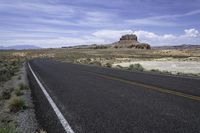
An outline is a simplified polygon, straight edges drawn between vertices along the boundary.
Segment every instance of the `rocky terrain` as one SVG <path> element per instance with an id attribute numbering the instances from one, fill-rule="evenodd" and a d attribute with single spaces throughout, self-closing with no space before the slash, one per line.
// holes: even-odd
<path id="1" fill-rule="evenodd" d="M 123 35 L 118 42 L 114 43 L 113 42 L 113 47 L 116 48 L 128 48 L 143 49 L 151 49 L 150 45 L 146 43 L 140 43 L 138 40 L 137 36 L 133 34 L 126 34 L 128 35 Z"/>

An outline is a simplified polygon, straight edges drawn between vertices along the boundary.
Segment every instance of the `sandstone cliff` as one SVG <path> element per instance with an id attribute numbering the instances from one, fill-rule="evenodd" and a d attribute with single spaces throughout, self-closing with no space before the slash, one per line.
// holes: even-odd
<path id="1" fill-rule="evenodd" d="M 117 43 L 116 41 L 113 45 L 114 48 L 128 48 L 143 49 L 151 49 L 150 45 L 146 43 L 140 43 L 138 40 L 137 36 L 133 34 L 126 34 L 128 35 L 123 35 Z"/>

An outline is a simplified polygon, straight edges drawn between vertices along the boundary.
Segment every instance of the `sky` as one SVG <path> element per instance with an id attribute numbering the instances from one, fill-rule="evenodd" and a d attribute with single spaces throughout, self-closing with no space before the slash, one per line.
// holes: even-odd
<path id="1" fill-rule="evenodd" d="M 44 48 L 92 44 L 106 44 L 118 41 L 121 35 L 128 34 L 136 34 L 140 42 L 148 43 L 153 46 L 188 44 L 196 44 L 200 45 L 200 0 L 0 0 L 0 46 L 23 45 L 36 45 Z"/>

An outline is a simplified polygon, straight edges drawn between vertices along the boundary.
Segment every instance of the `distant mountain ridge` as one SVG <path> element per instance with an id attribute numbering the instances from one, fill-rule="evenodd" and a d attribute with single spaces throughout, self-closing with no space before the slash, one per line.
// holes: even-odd
<path id="1" fill-rule="evenodd" d="M 12 46 L 0 46 L 0 50 L 23 50 L 34 49 L 38 49 L 42 48 L 37 46 L 31 45 L 14 45 Z"/>
<path id="2" fill-rule="evenodd" d="M 182 44 L 182 45 L 168 46 L 154 46 L 153 49 L 163 50 L 167 50 L 178 49 L 198 49 L 196 48 L 200 49 L 200 45 L 196 45 L 186 44 Z"/>

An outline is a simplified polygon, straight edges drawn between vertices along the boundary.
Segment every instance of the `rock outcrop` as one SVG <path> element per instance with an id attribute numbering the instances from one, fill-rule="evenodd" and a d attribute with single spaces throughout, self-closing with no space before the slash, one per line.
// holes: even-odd
<path id="1" fill-rule="evenodd" d="M 142 43 L 138 42 L 138 39 L 136 35 L 132 34 L 126 34 L 128 35 L 123 35 L 118 42 L 114 43 L 113 46 L 115 48 L 128 48 L 143 49 L 151 49 L 150 45 L 146 43 Z"/>
<path id="2" fill-rule="evenodd" d="M 124 35 L 120 38 L 120 42 L 138 42 L 137 37 L 136 35 L 132 34 L 129 35 L 128 33 L 128 35 Z"/>

